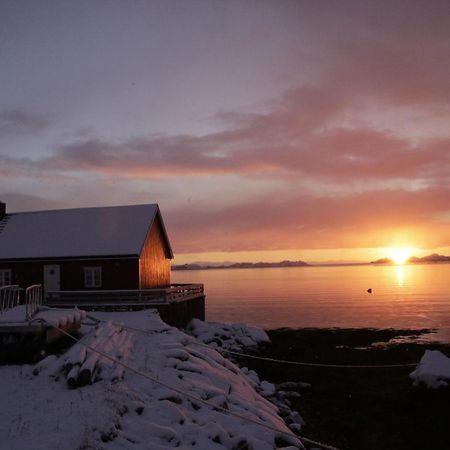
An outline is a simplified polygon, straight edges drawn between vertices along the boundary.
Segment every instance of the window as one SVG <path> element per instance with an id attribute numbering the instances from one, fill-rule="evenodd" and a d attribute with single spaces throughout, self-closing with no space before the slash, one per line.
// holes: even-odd
<path id="1" fill-rule="evenodd" d="M 86 288 L 98 288 L 102 286 L 102 268 L 100 267 L 85 267 L 84 270 L 84 284 Z"/>
<path id="2" fill-rule="evenodd" d="M 10 285 L 11 283 L 11 270 L 9 269 L 0 269 L 0 286 Z"/>

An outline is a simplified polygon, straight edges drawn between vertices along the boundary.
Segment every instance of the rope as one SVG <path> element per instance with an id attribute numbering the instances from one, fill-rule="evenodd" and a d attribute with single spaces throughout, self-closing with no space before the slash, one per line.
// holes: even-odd
<path id="1" fill-rule="evenodd" d="M 363 365 L 353 364 L 349 365 L 339 364 L 314 363 L 293 361 L 264 357 L 242 353 L 220 348 L 215 348 L 203 343 L 197 342 L 193 338 L 190 342 L 191 344 L 206 348 L 213 349 L 220 353 L 225 353 L 246 358 L 276 363 L 307 367 L 338 368 L 364 369 L 375 368 L 388 368 L 415 367 L 421 364 L 419 363 L 386 364 L 374 365 Z M 133 327 L 127 326 L 117 322 L 111 322 L 112 324 L 147 334 L 151 334 L 149 331 Z M 107 322 L 104 320 L 98 319 L 91 316 L 86 316 L 101 322 Z"/>
<path id="2" fill-rule="evenodd" d="M 351 365 L 337 364 L 313 363 L 292 361 L 256 356 L 233 351 L 224 349 L 216 349 L 220 352 L 221 351 L 229 354 L 247 358 L 271 362 L 300 366 L 313 367 L 336 368 L 368 369 L 371 368 L 389 368 L 412 367 L 416 367 L 419 363 L 390 364 L 370 365 L 365 365 L 349 364 Z M 198 345 L 205 346 L 211 348 L 207 345 L 193 342 L 194 345 Z"/>
<path id="3" fill-rule="evenodd" d="M 335 447 L 315 441 L 311 439 L 300 436 L 298 436 L 291 432 L 280 430 L 272 426 L 251 418 L 244 416 L 239 413 L 231 411 L 222 407 L 211 403 L 207 401 L 169 385 L 111 356 L 106 353 L 101 351 L 82 341 L 66 331 L 49 322 L 44 319 L 38 319 L 41 321 L 54 328 L 74 341 L 84 346 L 90 350 L 140 376 L 164 387 L 188 398 L 196 402 L 201 403 L 213 409 L 225 414 L 231 415 L 242 420 L 255 424 L 274 432 L 277 433 L 286 435 L 292 438 L 298 439 L 303 447 L 303 442 L 320 447 L 326 450 L 340 450 Z M 126 326 L 120 325 L 124 328 L 128 328 Z M 140 330 L 144 332 L 146 330 Z"/>

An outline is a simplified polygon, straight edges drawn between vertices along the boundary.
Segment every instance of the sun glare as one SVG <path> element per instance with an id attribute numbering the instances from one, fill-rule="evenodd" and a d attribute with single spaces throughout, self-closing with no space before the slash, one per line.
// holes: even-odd
<path id="1" fill-rule="evenodd" d="M 389 256 L 395 264 L 400 265 L 404 264 L 412 254 L 412 252 L 410 248 L 392 248 L 391 247 Z"/>

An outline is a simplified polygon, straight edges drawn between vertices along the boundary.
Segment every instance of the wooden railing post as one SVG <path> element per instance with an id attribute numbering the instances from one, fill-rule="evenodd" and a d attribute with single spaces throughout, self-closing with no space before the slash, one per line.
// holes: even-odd
<path id="1" fill-rule="evenodd" d="M 100 306 L 105 305 L 149 305 L 147 306 L 167 304 L 173 302 L 186 300 L 197 297 L 203 296 L 203 284 L 192 284 L 190 285 L 175 285 L 167 288 L 151 289 L 121 290 L 91 290 L 69 291 L 56 291 L 47 293 L 47 299 L 50 304 L 58 304 L 69 303 Z"/>
<path id="2" fill-rule="evenodd" d="M 20 294 L 21 288 L 17 285 L 9 285 L 0 287 L 0 314 L 20 304 Z"/>
<path id="3" fill-rule="evenodd" d="M 25 302 L 26 308 L 26 321 L 30 321 L 42 304 L 42 285 L 38 284 L 39 285 L 33 285 L 27 288 L 25 292 L 26 292 L 26 298 Z"/>

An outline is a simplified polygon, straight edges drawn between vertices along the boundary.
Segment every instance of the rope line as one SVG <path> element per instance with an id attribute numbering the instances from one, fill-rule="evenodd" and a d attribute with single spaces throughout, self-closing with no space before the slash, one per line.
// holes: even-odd
<path id="1" fill-rule="evenodd" d="M 106 353 L 101 351 L 82 341 L 66 331 L 44 319 L 37 319 L 54 328 L 74 341 L 84 346 L 90 350 L 115 363 L 123 367 L 140 376 L 188 398 L 196 402 L 201 403 L 213 409 L 225 414 L 231 415 L 237 418 L 260 426 L 276 433 L 283 434 L 295 439 L 299 440 L 303 447 L 303 442 L 308 444 L 318 446 L 326 450 L 340 450 L 335 447 L 301 436 L 296 435 L 291 432 L 281 430 L 259 421 L 229 410 L 217 405 L 211 403 L 196 396 L 169 385 L 113 357 Z M 127 327 L 120 324 L 124 328 L 128 328 Z M 99 320 L 99 322 L 104 322 L 106 321 Z M 144 332 L 146 330 L 139 330 Z"/>
<path id="2" fill-rule="evenodd" d="M 224 349 L 215 349 L 223 352 L 230 354 L 246 358 L 279 363 L 299 366 L 339 368 L 363 369 L 374 368 L 390 368 L 411 367 L 415 367 L 421 363 L 388 364 L 372 365 L 364 365 L 352 364 L 348 365 L 340 364 L 311 363 L 276 359 L 272 358 L 256 356 Z M 193 342 L 194 345 L 206 345 L 204 344 L 200 344 Z"/>
<path id="3" fill-rule="evenodd" d="M 349 365 L 339 364 L 315 363 L 284 360 L 253 355 L 242 353 L 221 348 L 216 348 L 206 344 L 198 342 L 192 339 L 190 343 L 194 345 L 215 350 L 220 353 L 225 353 L 246 358 L 271 362 L 276 363 L 300 366 L 305 367 L 339 368 L 363 369 L 376 368 L 390 368 L 413 367 L 420 365 L 420 363 L 385 364 L 375 365 L 365 365 L 353 364 Z M 111 322 L 112 324 L 150 335 L 151 333 L 146 330 L 128 326 L 117 322 Z M 99 322 L 107 322 L 107 321 L 95 318 Z M 94 319 L 93 315 L 89 317 Z"/>

